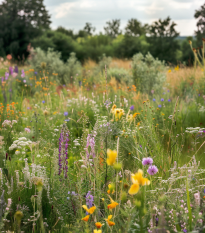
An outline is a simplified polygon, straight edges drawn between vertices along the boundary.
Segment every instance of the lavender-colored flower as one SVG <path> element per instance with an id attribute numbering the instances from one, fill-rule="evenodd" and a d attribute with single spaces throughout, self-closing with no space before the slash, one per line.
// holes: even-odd
<path id="1" fill-rule="evenodd" d="M 24 78 L 25 77 L 25 73 L 23 69 L 21 72 L 22 72 L 21 77 Z"/>
<path id="2" fill-rule="evenodd" d="M 151 90 L 151 93 L 154 94 L 154 90 Z"/>
<path id="3" fill-rule="evenodd" d="M 168 89 L 167 92 L 170 92 Z"/>
<path id="4" fill-rule="evenodd" d="M 151 165 L 151 167 L 150 165 L 147 171 L 150 175 L 155 175 L 158 171 L 158 169 L 155 165 Z"/>
<path id="5" fill-rule="evenodd" d="M 155 98 L 152 100 L 155 101 Z"/>
<path id="6" fill-rule="evenodd" d="M 134 106 L 133 104 L 130 108 L 131 112 L 132 111 L 134 110 Z"/>
<path id="7" fill-rule="evenodd" d="M 23 80 L 24 83 L 26 83 L 26 80 Z"/>
<path id="8" fill-rule="evenodd" d="M 68 148 L 69 136 L 69 132 L 65 124 L 64 124 L 61 130 L 61 132 L 59 140 L 59 171 L 58 175 L 60 175 L 63 169 L 65 179 L 66 177 L 67 179 L 68 165 Z"/>
<path id="9" fill-rule="evenodd" d="M 37 75 L 37 72 L 35 70 L 34 74 Z"/>
<path id="10" fill-rule="evenodd" d="M 86 204 L 88 208 L 91 208 L 93 206 L 94 198 L 91 194 L 91 190 L 90 192 L 89 190 L 86 196 Z"/>
<path id="11" fill-rule="evenodd" d="M 161 101 L 164 101 L 164 98 L 161 98 Z"/>
<path id="12" fill-rule="evenodd" d="M 63 121 L 69 122 L 70 120 L 71 119 L 66 119 Z"/>
<path id="13" fill-rule="evenodd" d="M 183 232 L 186 233 L 187 231 L 188 230 L 184 229 Z"/>
<path id="14" fill-rule="evenodd" d="M 95 155 L 95 141 L 94 137 L 93 137 L 89 134 L 88 133 L 87 140 L 87 144 L 85 150 L 86 150 L 87 158 L 90 159 L 88 158 L 93 157 L 94 159 Z"/>
<path id="15" fill-rule="evenodd" d="M 204 192 L 205 194 L 205 190 L 204 188 Z"/>
<path id="16" fill-rule="evenodd" d="M 18 66 L 15 66 L 14 71 L 14 72 L 18 74 L 19 70 L 18 72 Z"/>
<path id="17" fill-rule="evenodd" d="M 43 99 L 42 103 L 44 104 L 45 102 Z"/>
<path id="18" fill-rule="evenodd" d="M 7 72 L 5 72 L 5 80 L 7 80 L 9 76 L 9 73 Z"/>
<path id="19" fill-rule="evenodd" d="M 9 67 L 9 74 L 12 75 L 13 73 L 13 68 L 11 67 Z"/>
<path id="20" fill-rule="evenodd" d="M 197 95 L 200 96 L 200 94 Z"/>
<path id="21" fill-rule="evenodd" d="M 68 112 L 64 112 L 64 116 L 68 116 Z"/>
<path id="22" fill-rule="evenodd" d="M 25 132 L 30 133 L 30 129 L 29 128 L 25 128 Z"/>
<path id="23" fill-rule="evenodd" d="M 171 102 L 171 99 L 168 99 L 168 102 Z"/>
<path id="24" fill-rule="evenodd" d="M 158 105 L 159 108 L 163 107 L 161 106 L 163 105 Z"/>
<path id="25" fill-rule="evenodd" d="M 153 161 L 153 159 L 149 157 L 147 158 L 143 158 L 142 160 L 142 164 L 143 166 L 148 165 L 152 165 Z"/>

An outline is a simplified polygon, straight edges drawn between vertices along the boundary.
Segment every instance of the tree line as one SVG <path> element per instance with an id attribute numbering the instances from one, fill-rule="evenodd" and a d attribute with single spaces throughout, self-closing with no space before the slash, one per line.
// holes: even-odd
<path id="1" fill-rule="evenodd" d="M 178 40 L 180 34 L 176 30 L 176 23 L 172 21 L 170 17 L 164 19 L 160 19 L 154 22 L 150 25 L 141 23 L 138 19 L 134 18 L 130 19 L 123 31 L 120 28 L 120 19 L 116 19 L 106 22 L 103 32 L 95 34 L 95 27 L 90 23 L 86 23 L 84 27 L 75 34 L 73 30 L 59 27 L 55 31 L 50 28 L 51 22 L 51 18 L 44 4 L 43 0 L 5 0 L 0 6 L 0 56 L 4 57 L 10 53 L 14 60 L 21 61 L 26 60 L 29 55 L 29 49 L 31 45 L 33 48 L 39 47 L 46 51 L 51 48 L 57 51 L 61 52 L 61 59 L 66 62 L 69 57 L 71 52 L 75 52 L 78 59 L 82 62 L 89 58 L 97 61 L 104 53 L 105 55 L 124 59 L 128 59 L 138 52 L 145 54 L 149 51 L 154 57 L 169 63 L 175 64 L 183 61 L 187 65 L 193 64 L 193 54 L 190 48 L 189 41 L 191 40 L 194 47 L 200 47 L 202 43 L 202 38 L 205 37 L 205 4 L 198 10 L 196 10 L 194 16 L 198 21 L 196 26 L 195 37 L 188 37 L 184 40 Z"/>

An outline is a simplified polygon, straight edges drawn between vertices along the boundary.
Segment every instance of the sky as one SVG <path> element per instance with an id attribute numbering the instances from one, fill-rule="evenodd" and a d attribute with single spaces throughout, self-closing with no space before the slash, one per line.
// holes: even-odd
<path id="1" fill-rule="evenodd" d="M 103 28 L 106 24 L 106 22 L 115 19 L 121 19 L 121 29 L 124 29 L 129 19 L 135 18 L 144 23 L 150 24 L 159 19 L 165 19 L 168 15 L 177 24 L 176 29 L 180 34 L 180 36 L 193 36 L 196 29 L 196 21 L 194 17 L 195 10 L 198 10 L 205 2 L 204 0 L 44 0 L 44 3 L 51 16 L 52 25 L 50 26 L 54 29 L 61 25 L 67 29 L 72 29 L 76 32 L 84 27 L 86 22 L 91 23 L 96 29 L 96 33 L 103 32 Z M 0 0 L 1 3 L 4 0 Z"/>

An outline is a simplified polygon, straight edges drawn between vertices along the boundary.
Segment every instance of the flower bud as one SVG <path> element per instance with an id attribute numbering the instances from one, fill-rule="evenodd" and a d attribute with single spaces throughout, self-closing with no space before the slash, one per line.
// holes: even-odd
<path id="1" fill-rule="evenodd" d="M 116 163 L 114 164 L 114 168 L 116 171 L 120 171 L 122 167 L 122 164 L 120 163 Z"/>
<path id="2" fill-rule="evenodd" d="M 141 206 L 141 201 L 137 200 L 135 202 L 136 207 L 140 208 Z"/>

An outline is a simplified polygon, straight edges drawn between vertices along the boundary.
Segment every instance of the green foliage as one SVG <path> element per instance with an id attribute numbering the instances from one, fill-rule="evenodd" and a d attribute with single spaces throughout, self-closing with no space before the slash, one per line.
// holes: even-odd
<path id="1" fill-rule="evenodd" d="M 116 19 L 111 21 L 106 22 L 107 26 L 105 28 L 104 26 L 105 34 L 107 35 L 114 38 L 118 35 L 121 34 L 120 25 L 120 19 Z"/>
<path id="2" fill-rule="evenodd" d="M 134 54 L 132 61 L 132 67 L 133 79 L 134 83 L 138 90 L 139 90 L 144 93 L 150 94 L 153 89 L 156 91 L 161 90 L 162 86 L 166 79 L 165 68 L 165 64 L 157 59 L 153 59 L 155 58 L 149 53 L 145 56 L 144 56 L 140 53 L 135 55 Z"/>
<path id="3" fill-rule="evenodd" d="M 65 64 L 60 58 L 61 56 L 60 52 L 57 52 L 50 48 L 49 48 L 47 52 L 45 52 L 39 48 L 37 48 L 34 52 L 33 58 L 30 62 L 30 63 L 36 70 L 40 70 L 41 68 L 42 62 L 46 63 L 46 67 L 45 70 L 50 72 L 51 73 L 57 73 L 58 75 L 58 82 L 62 84 L 71 83 L 73 83 L 74 77 L 81 72 L 81 66 L 79 62 L 78 62 L 76 58 L 75 53 L 71 53 L 69 58 Z"/>
<path id="4" fill-rule="evenodd" d="M 112 60 L 112 58 L 111 57 L 107 57 L 106 54 L 103 54 L 102 57 L 99 58 L 99 65 L 98 63 L 100 71 L 103 72 L 105 69 L 105 65 L 107 70 L 108 69 Z"/>
<path id="5" fill-rule="evenodd" d="M 107 72 L 108 80 L 109 80 L 113 77 L 120 83 L 124 83 L 129 86 L 131 86 L 133 82 L 132 76 L 129 71 L 125 70 L 127 69 L 119 68 L 109 68 Z"/>
<path id="6" fill-rule="evenodd" d="M 128 22 L 125 29 L 125 33 L 126 35 L 135 36 L 140 36 L 147 33 L 148 29 L 148 24 L 142 25 L 141 22 L 136 19 L 132 18 L 133 19 L 128 20 Z"/>
<path id="7" fill-rule="evenodd" d="M 152 55 L 156 58 L 157 56 L 160 60 L 164 60 L 167 62 L 175 62 L 176 60 L 176 53 L 177 51 L 180 47 L 178 41 L 174 39 L 180 34 L 175 30 L 176 23 L 172 22 L 171 24 L 171 19 L 172 18 L 168 17 L 164 20 L 159 20 L 154 22 L 150 27 L 149 31 L 150 37 L 148 37 L 148 41 L 151 45 L 151 46 L 149 50 Z"/>
<path id="8" fill-rule="evenodd" d="M 203 39 L 205 36 L 205 20 L 204 22 L 205 16 L 205 4 L 203 4 L 200 8 L 200 9 L 195 11 L 194 17 L 198 20 L 197 25 L 197 31 L 195 31 L 195 34 L 197 38 L 197 45 L 200 46 L 201 46 L 202 37 Z"/>
<path id="9" fill-rule="evenodd" d="M 0 6 L 0 22 L 1 20 L 0 28 L 0 39 L 1 37 L 0 43 L 1 45 L 0 56 L 4 56 L 11 53 L 14 59 L 22 60 L 26 58 L 29 54 L 27 50 L 27 46 L 29 45 L 31 39 L 41 34 L 42 29 L 48 29 L 51 22 L 50 18 L 42 0 L 37 1 L 33 0 L 23 0 L 19 1 L 11 0 L 5 0 Z"/>

